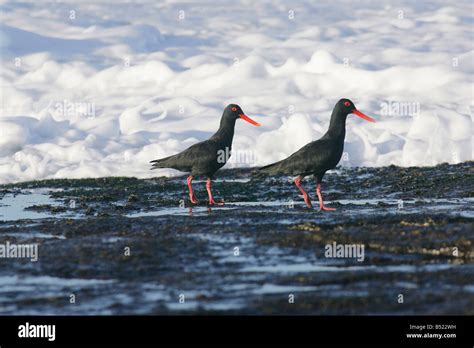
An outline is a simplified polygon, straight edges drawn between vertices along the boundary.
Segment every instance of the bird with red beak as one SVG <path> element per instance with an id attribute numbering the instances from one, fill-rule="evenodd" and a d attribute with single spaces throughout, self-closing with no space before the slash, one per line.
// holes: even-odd
<path id="1" fill-rule="evenodd" d="M 164 168 L 172 168 L 181 171 L 191 173 L 187 178 L 187 183 L 189 190 L 189 196 L 190 200 L 193 204 L 197 204 L 198 200 L 195 195 L 193 190 L 192 183 L 194 176 L 202 175 L 207 177 L 206 185 L 209 201 L 209 205 L 217 204 L 214 199 L 211 190 L 211 183 L 215 172 L 225 165 L 230 156 L 236 120 L 241 119 L 255 126 L 260 126 L 260 124 L 252 119 L 244 113 L 240 106 L 235 104 L 230 104 L 225 108 L 221 119 L 220 126 L 216 133 L 208 140 L 197 143 L 180 153 L 164 158 L 151 161 L 152 165 L 151 169 Z"/>
<path id="2" fill-rule="evenodd" d="M 319 202 L 320 210 L 335 210 L 335 208 L 325 206 L 321 191 L 321 183 L 324 175 L 327 171 L 336 167 L 340 160 L 343 154 L 346 125 L 346 120 L 348 115 L 353 114 L 369 122 L 375 122 L 374 119 L 366 115 L 357 109 L 352 101 L 348 99 L 340 99 L 333 108 L 328 131 L 321 138 L 306 145 L 296 152 L 287 158 L 275 163 L 260 168 L 258 172 L 271 175 L 278 174 L 283 174 L 295 176 L 294 182 L 302 195 L 307 207 L 312 208 L 311 200 L 308 194 L 301 185 L 301 181 L 305 176 L 314 175 L 316 182 L 316 192 Z"/>

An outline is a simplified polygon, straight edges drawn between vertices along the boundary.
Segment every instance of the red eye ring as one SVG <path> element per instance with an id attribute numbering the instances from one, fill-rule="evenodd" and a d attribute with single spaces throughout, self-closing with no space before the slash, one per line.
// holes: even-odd
<path id="1" fill-rule="evenodd" d="M 344 101 L 344 105 L 347 107 L 350 106 L 350 102 L 346 101 L 345 103 Z"/>
<path id="2" fill-rule="evenodd" d="M 232 107 L 231 109 L 233 112 L 237 111 L 237 108 L 236 107 Z"/>

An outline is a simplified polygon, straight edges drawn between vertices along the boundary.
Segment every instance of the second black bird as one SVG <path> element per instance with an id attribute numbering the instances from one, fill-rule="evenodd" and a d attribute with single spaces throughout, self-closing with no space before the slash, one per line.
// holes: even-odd
<path id="1" fill-rule="evenodd" d="M 343 153 L 345 134 L 346 119 L 349 114 L 354 114 L 370 122 L 375 122 L 375 120 L 368 116 L 357 110 L 353 102 L 348 99 L 340 99 L 334 106 L 330 121 L 329 129 L 323 137 L 306 145 L 302 148 L 287 158 L 280 161 L 263 167 L 259 169 L 259 173 L 272 174 L 277 174 L 296 175 L 294 182 L 302 194 L 307 207 L 312 208 L 312 204 L 308 194 L 302 187 L 301 182 L 305 176 L 312 175 L 316 178 L 316 192 L 318 197 L 321 210 L 335 210 L 335 208 L 325 207 L 321 192 L 321 184 L 324 174 L 329 170 L 335 168 L 341 158 Z"/>

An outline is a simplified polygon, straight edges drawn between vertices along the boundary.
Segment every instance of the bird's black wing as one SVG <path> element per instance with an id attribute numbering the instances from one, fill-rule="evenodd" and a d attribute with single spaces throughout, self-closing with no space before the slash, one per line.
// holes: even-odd
<path id="1" fill-rule="evenodd" d="M 213 140 L 207 140 L 206 141 L 200 142 L 193 145 L 178 154 L 161 159 L 156 160 L 149 162 L 153 164 L 152 169 L 161 168 L 173 168 L 182 171 L 206 171 L 209 167 L 213 167 L 215 162 L 217 162 L 218 152 L 218 146 Z"/>
<path id="2" fill-rule="evenodd" d="M 319 140 L 309 143 L 285 159 L 270 165 L 260 168 L 260 172 L 270 174 L 304 175 L 312 174 L 327 170 L 325 168 L 331 164 L 331 158 L 332 156 L 331 149 L 333 145 L 330 139 L 319 139 Z"/>

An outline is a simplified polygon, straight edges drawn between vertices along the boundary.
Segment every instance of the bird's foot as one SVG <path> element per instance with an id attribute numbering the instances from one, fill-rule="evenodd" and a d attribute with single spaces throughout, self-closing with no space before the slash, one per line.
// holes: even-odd
<path id="1" fill-rule="evenodd" d="M 191 193 L 189 197 L 191 202 L 191 203 L 196 204 L 200 203 L 199 202 L 195 195 L 193 193 L 191 196 Z"/>
<path id="2" fill-rule="evenodd" d="M 320 210 L 325 211 L 335 211 L 336 209 L 337 208 L 333 208 L 327 207 L 323 205 L 321 205 L 320 208 Z"/>
<path id="3" fill-rule="evenodd" d="M 224 201 L 222 199 L 220 202 L 216 202 L 214 199 L 212 199 L 209 201 L 209 205 L 213 205 L 222 206 L 224 205 Z"/>

